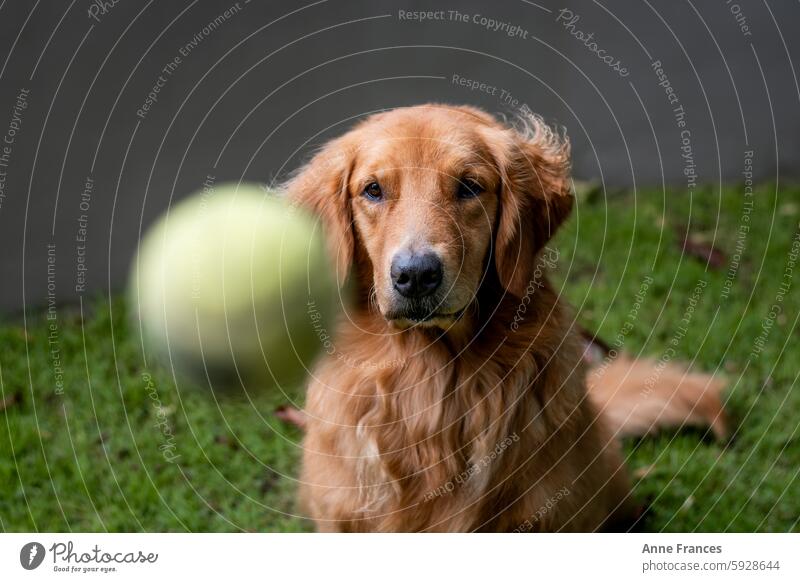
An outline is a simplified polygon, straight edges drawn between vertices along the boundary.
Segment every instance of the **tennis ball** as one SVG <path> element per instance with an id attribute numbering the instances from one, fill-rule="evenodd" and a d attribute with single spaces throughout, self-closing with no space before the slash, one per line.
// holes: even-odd
<path id="1" fill-rule="evenodd" d="M 273 192 L 252 185 L 220 185 L 188 198 L 170 209 L 143 238 L 130 275 L 129 295 L 147 352 L 154 352 L 180 374 L 188 374 L 198 383 L 218 388 L 281 385 L 300 382 L 322 348 L 331 349 L 330 331 L 340 303 L 337 283 L 324 248 L 320 223 Z"/>

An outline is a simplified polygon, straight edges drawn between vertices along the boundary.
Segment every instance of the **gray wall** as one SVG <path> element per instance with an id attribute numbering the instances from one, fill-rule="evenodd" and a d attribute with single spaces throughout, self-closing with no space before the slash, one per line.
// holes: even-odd
<path id="1" fill-rule="evenodd" d="M 471 103 L 499 113 L 523 105 L 566 127 L 574 143 L 576 177 L 602 179 L 610 187 L 710 184 L 742 180 L 745 151 L 752 150 L 754 177 L 767 180 L 798 178 L 800 153 L 800 92 L 792 60 L 800 56 L 800 5 L 796 2 L 707 1 L 593 2 L 581 0 L 559 3 L 512 0 L 496 2 L 350 2 L 332 0 L 314 3 L 223 1 L 184 2 L 119 0 L 105 3 L 8 0 L 0 10 L 0 139 L 12 138 L 13 144 L 0 144 L 0 311 L 47 303 L 49 292 L 59 303 L 121 288 L 141 231 L 172 202 L 199 188 L 206 179 L 270 181 L 296 167 L 314 146 L 372 110 L 431 101 Z M 400 11 L 443 10 L 443 20 L 417 22 L 402 18 Z M 659 60 L 679 102 L 671 105 L 651 63 Z M 453 84 L 453 74 L 498 88 L 493 93 Z M 619 59 L 618 72 L 600 60 L 592 48 Z M 140 111 L 161 75 L 161 88 L 148 112 Z M 477 14 L 506 24 L 489 31 Z M 593 47 L 571 34 L 593 32 Z M 685 127 L 680 127 L 673 108 L 683 106 Z M 162 72 L 177 57 L 182 59 L 172 71 Z M 467 22 L 449 12 L 455 4 Z M 558 12 L 566 6 L 577 22 Z M 505 89 L 518 103 L 503 100 Z"/>

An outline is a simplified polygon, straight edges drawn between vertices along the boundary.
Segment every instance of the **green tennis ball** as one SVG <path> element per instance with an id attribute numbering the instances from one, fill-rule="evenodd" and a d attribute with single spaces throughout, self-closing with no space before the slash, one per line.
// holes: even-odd
<path id="1" fill-rule="evenodd" d="M 337 283 L 324 248 L 320 223 L 274 193 L 253 185 L 223 185 L 193 196 L 171 208 L 144 236 L 131 273 L 129 294 L 147 350 L 153 351 L 181 374 L 188 374 L 198 383 L 214 387 L 279 385 L 300 382 L 322 348 L 331 349 L 330 331 L 340 303 Z"/>

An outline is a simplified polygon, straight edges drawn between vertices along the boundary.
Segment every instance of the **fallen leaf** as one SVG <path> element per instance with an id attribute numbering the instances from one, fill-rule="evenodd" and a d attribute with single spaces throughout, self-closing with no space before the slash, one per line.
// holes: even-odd
<path id="1" fill-rule="evenodd" d="M 712 269 L 719 270 L 725 266 L 727 259 L 724 253 L 709 243 L 704 240 L 702 235 L 689 235 L 680 244 L 682 251 L 691 257 L 699 260 Z"/>
<path id="2" fill-rule="evenodd" d="M 646 477 L 655 469 L 656 465 L 654 464 L 650 464 L 639 468 L 633 471 L 633 476 L 638 479 L 643 479 Z"/>
<path id="3" fill-rule="evenodd" d="M 18 393 L 12 393 L 5 397 L 4 399 L 0 400 L 0 411 L 7 410 L 5 409 L 9 408 L 20 401 Z"/>
<path id="4" fill-rule="evenodd" d="M 296 408 L 289 406 L 281 406 L 275 409 L 274 414 L 277 418 L 284 422 L 294 425 L 304 431 L 307 421 L 306 413 Z"/>

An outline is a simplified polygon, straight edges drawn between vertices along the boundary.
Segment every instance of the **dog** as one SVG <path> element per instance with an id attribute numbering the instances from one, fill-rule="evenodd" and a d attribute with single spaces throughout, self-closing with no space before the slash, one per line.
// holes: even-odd
<path id="1" fill-rule="evenodd" d="M 676 366 L 618 357 L 588 371 L 573 314 L 548 280 L 541 261 L 552 236 L 572 212 L 569 140 L 532 114 L 508 123 L 474 107 L 431 104 L 396 109 L 372 115 L 326 145 L 286 184 L 289 200 L 316 214 L 324 226 L 333 269 L 352 298 L 334 333 L 336 351 L 317 362 L 307 388 L 299 500 L 321 532 L 434 532 L 591 531 L 627 528 L 639 515 L 621 453 L 619 436 L 648 433 L 666 425 L 711 424 L 717 434 L 724 434 L 725 421 L 720 399 L 723 381 Z"/>

